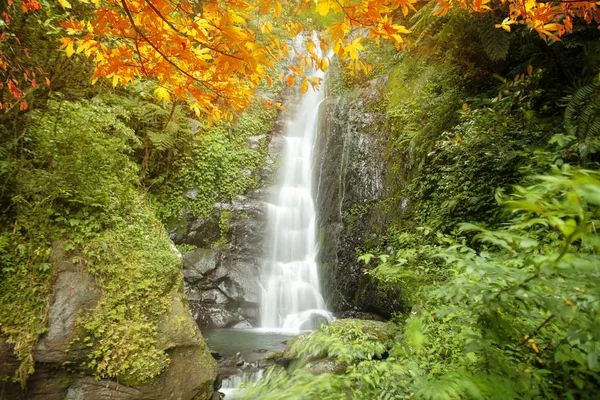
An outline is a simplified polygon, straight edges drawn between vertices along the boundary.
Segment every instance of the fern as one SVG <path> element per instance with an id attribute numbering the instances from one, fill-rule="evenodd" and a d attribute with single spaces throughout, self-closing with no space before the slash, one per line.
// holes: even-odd
<path id="1" fill-rule="evenodd" d="M 422 32 L 434 23 L 438 19 L 432 14 L 435 10 L 436 4 L 435 2 L 430 2 L 425 5 L 421 8 L 411 17 L 409 21 L 412 25 L 411 27 L 411 31 L 416 32 Z"/>
<path id="2" fill-rule="evenodd" d="M 597 77 L 592 83 L 586 84 L 576 89 L 573 94 L 566 97 L 567 104 L 565 110 L 565 128 L 568 134 L 572 135 L 582 140 L 590 140 L 596 137 L 600 134 L 600 83 Z"/>
<path id="3" fill-rule="evenodd" d="M 152 144 L 157 150 L 162 151 L 167 150 L 176 146 L 177 142 L 177 137 L 171 133 L 167 132 L 159 132 L 147 130 L 147 134 L 149 139 Z"/>
<path id="4" fill-rule="evenodd" d="M 507 58 L 510 45 L 510 35 L 502 29 L 495 28 L 494 24 L 488 23 L 483 24 L 479 24 L 479 37 L 482 43 L 485 52 L 489 59 L 494 62 L 505 60 Z"/>

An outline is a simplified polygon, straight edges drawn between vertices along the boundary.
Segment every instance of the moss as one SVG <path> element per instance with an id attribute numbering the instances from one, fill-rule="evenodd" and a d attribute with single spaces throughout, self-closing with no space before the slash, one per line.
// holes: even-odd
<path id="1" fill-rule="evenodd" d="M 257 187 L 261 179 L 260 174 L 266 164 L 268 148 L 270 141 L 269 133 L 273 126 L 277 112 L 273 109 L 265 109 L 258 103 L 243 113 L 236 121 L 218 123 L 209 128 L 204 126 L 196 137 L 197 141 L 191 151 L 178 153 L 168 174 L 165 184 L 151 188 L 151 193 L 154 197 L 159 218 L 170 226 L 175 227 L 175 224 L 169 222 L 179 220 L 184 209 L 189 210 L 198 220 L 208 217 L 217 201 L 228 201 Z M 253 146 L 248 146 L 248 137 L 266 135 Z"/>
<path id="2" fill-rule="evenodd" d="M 97 308 L 79 318 L 78 326 L 83 327 L 86 337 L 79 337 L 91 350 L 85 365 L 91 368 L 99 378 L 117 378 L 127 384 L 136 385 L 147 382 L 159 374 L 168 366 L 169 360 L 166 354 L 157 347 L 157 325 L 161 316 L 169 310 L 171 303 L 170 293 L 175 289 L 180 278 L 180 262 L 173 250 L 162 224 L 156 219 L 144 198 L 137 195 L 132 198 L 123 221 L 114 228 L 103 232 L 86 246 L 84 251 L 98 261 L 89 264 L 94 270 L 103 294 Z"/>
<path id="3" fill-rule="evenodd" d="M 228 210 L 220 210 L 219 215 L 219 229 L 220 235 L 218 240 L 212 244 L 212 248 L 218 248 L 223 246 L 228 243 L 229 239 L 230 224 L 231 220 L 232 212 Z"/>

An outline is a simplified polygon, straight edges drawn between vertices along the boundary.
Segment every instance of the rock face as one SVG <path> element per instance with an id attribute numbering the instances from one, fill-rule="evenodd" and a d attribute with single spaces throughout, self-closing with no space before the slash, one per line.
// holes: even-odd
<path id="1" fill-rule="evenodd" d="M 39 340 L 34 352 L 35 372 L 29 379 L 25 390 L 5 380 L 0 386 L 0 400 L 98 400 L 105 399 L 128 400 L 177 400 L 210 399 L 213 393 L 213 386 L 217 376 L 216 365 L 195 322 L 190 316 L 185 295 L 175 288 L 171 294 L 172 304 L 169 312 L 162 317 L 157 327 L 158 348 L 167 352 L 171 361 L 169 367 L 151 384 L 131 388 L 112 380 L 97 380 L 89 375 L 90 371 L 77 366 L 79 361 L 86 358 L 88 349 L 75 347 L 68 350 L 69 344 L 76 334 L 74 325 L 77 313 L 94 308 L 102 294 L 93 277 L 86 271 L 70 262 L 63 254 L 61 245 L 57 243 L 53 247 L 52 256 L 56 271 L 53 300 L 50 307 L 48 332 Z M 12 376 L 20 364 L 13 353 L 13 348 L 4 338 L 0 338 L 0 375 Z"/>
<path id="2" fill-rule="evenodd" d="M 49 326 L 47 334 L 41 337 L 34 351 L 34 360 L 45 363 L 59 363 L 79 361 L 84 355 L 80 349 L 73 349 L 73 351 L 67 351 L 70 343 L 74 337 L 73 328 L 77 312 L 92 310 L 97 304 L 101 296 L 101 290 L 96 286 L 94 277 L 86 271 L 67 260 L 60 245 L 56 244 L 53 250 L 56 277 L 54 289 L 54 299 L 49 311 Z"/>
<path id="3" fill-rule="evenodd" d="M 394 312 L 402 309 L 397 288 L 380 289 L 372 278 L 364 273 L 365 265 L 357 261 L 356 248 L 368 248 L 370 243 L 376 243 L 379 233 L 386 225 L 379 208 L 389 194 L 385 182 L 388 177 L 384 157 L 388 136 L 385 109 L 381 109 L 380 102 L 386 83 L 385 77 L 370 82 L 369 86 L 339 98 L 330 98 L 323 106 L 319 133 L 315 148 L 314 166 L 315 180 L 314 190 L 319 246 L 318 260 L 321 266 L 321 277 L 323 294 L 330 309 L 335 312 L 361 311 L 373 313 L 388 317 Z"/>
<path id="4" fill-rule="evenodd" d="M 193 245 L 197 247 L 183 255 L 185 290 L 189 298 L 190 311 L 201 329 L 210 329 L 230 327 L 250 327 L 258 325 L 261 290 L 260 278 L 268 249 L 267 234 L 267 202 L 272 194 L 268 185 L 275 179 L 276 161 L 283 149 L 283 139 L 280 135 L 283 121 L 279 120 L 270 134 L 248 138 L 248 147 L 253 148 L 265 137 L 270 140 L 266 162 L 260 173 L 258 189 L 244 195 L 235 197 L 231 202 L 215 204 L 213 211 L 206 219 L 196 220 L 191 213 L 185 213 L 183 220 L 171 231 L 170 236 L 174 243 Z M 224 214 L 227 216 L 228 227 L 225 232 L 219 224 Z"/>

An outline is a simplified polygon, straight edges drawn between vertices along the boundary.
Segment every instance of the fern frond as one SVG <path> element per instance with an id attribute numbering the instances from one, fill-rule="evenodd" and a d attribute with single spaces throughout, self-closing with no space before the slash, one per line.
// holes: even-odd
<path id="1" fill-rule="evenodd" d="M 480 24 L 478 29 L 480 38 L 485 52 L 489 59 L 494 62 L 505 60 L 507 58 L 510 45 L 510 34 L 501 29 L 495 28 L 494 24 Z"/>
<path id="2" fill-rule="evenodd" d="M 164 132 L 148 131 L 147 135 L 151 143 L 157 150 L 162 151 L 172 148 L 176 145 L 177 141 L 175 136 Z"/>
<path id="3" fill-rule="evenodd" d="M 598 82 L 594 82 L 577 88 L 572 95 L 566 97 L 567 103 L 564 116 L 565 126 L 568 134 L 573 135 L 581 139 L 590 139 L 600 134 L 600 86 Z"/>
<path id="4" fill-rule="evenodd" d="M 411 31 L 416 32 L 421 32 L 427 29 L 437 18 L 433 14 L 436 4 L 435 2 L 429 2 L 420 9 L 411 17 L 409 21 L 411 25 Z"/>

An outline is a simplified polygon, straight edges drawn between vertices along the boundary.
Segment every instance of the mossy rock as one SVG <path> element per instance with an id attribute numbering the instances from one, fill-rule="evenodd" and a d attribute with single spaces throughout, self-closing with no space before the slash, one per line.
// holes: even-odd
<path id="1" fill-rule="evenodd" d="M 334 321 L 329 325 L 333 328 L 344 329 L 342 330 L 360 328 L 365 333 L 375 335 L 378 341 L 384 342 L 392 338 L 392 325 L 388 323 L 379 321 L 355 319 L 339 319 Z"/>
<path id="2" fill-rule="evenodd" d="M 348 367 L 346 363 L 340 361 L 333 357 L 329 357 L 325 358 L 308 362 L 305 368 L 315 375 L 319 375 L 329 373 L 333 374 L 340 375 L 345 373 Z"/>
<path id="3" fill-rule="evenodd" d="M 289 361 L 297 358 L 296 351 L 298 345 L 306 342 L 313 333 L 314 332 L 307 332 L 297 336 L 289 340 L 288 341 L 284 350 L 282 354 L 282 358 Z"/>
<path id="4" fill-rule="evenodd" d="M 311 362 L 325 359 L 326 357 L 333 358 L 339 357 L 344 362 L 354 362 L 364 359 L 379 358 L 387 351 L 392 334 L 392 325 L 385 322 L 355 319 L 341 319 L 312 332 L 302 334 L 288 341 L 282 357 L 286 361 L 301 360 Z"/>

